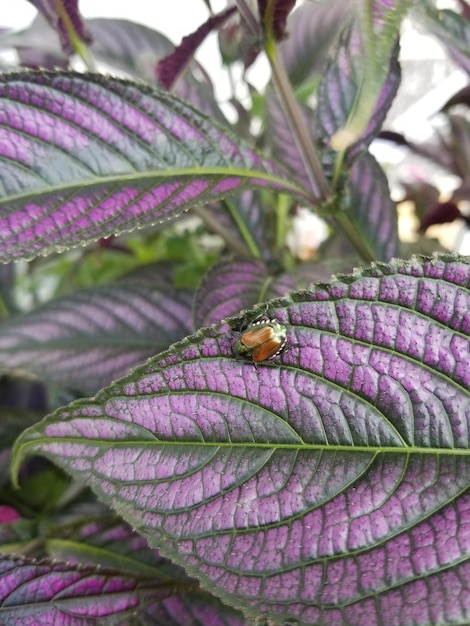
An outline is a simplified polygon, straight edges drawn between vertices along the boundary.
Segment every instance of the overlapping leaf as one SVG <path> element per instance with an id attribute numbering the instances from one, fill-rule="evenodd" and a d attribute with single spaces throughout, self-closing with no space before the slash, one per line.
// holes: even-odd
<path id="1" fill-rule="evenodd" d="M 318 134 L 327 143 L 338 130 L 344 128 L 353 115 L 356 108 L 360 106 L 360 95 L 364 80 L 364 65 L 368 53 L 364 43 L 359 24 L 355 22 L 351 27 L 344 30 L 335 55 L 331 61 L 319 88 L 318 99 Z M 391 52 L 387 64 L 382 68 L 381 89 L 376 88 L 377 93 L 367 124 L 350 149 L 351 154 L 355 154 L 361 148 L 368 145 L 379 132 L 388 110 L 396 94 L 400 81 L 400 69 L 398 63 L 398 50 L 396 46 Z M 372 93 L 368 92 L 364 96 L 370 98 Z"/>
<path id="2" fill-rule="evenodd" d="M 232 349 L 239 334 L 205 328 L 91 399 L 76 402 L 52 415 L 22 435 L 16 445 L 16 468 L 26 454 L 43 454 L 84 481 L 167 556 L 198 577 L 210 591 L 253 615 L 268 614 L 274 624 L 295 618 L 303 624 L 358 625 L 463 622 L 470 618 L 470 520 L 468 509 L 470 458 L 470 266 L 467 258 L 444 257 L 380 264 L 275 302 L 265 314 L 287 326 L 287 348 L 273 363 L 254 364 L 237 358 Z"/>
<path id="3" fill-rule="evenodd" d="M 75 292 L 73 295 L 51 302 L 29 313 L 0 325 L 0 371 L 22 369 L 34 373 L 43 379 L 92 394 L 145 360 L 191 332 L 191 300 L 186 292 L 170 292 L 157 289 L 144 284 L 128 284 L 124 283 Z"/>
<path id="4" fill-rule="evenodd" d="M 2 607 L 2 623 L 6 626 L 22 626 L 26 624 L 66 624 L 70 626 L 90 626 L 94 624 L 115 624 L 117 616 L 128 619 L 149 605 L 165 599 L 175 594 L 174 586 L 158 579 L 134 577 L 130 575 L 121 575 L 112 570 L 98 567 L 83 567 L 46 561 L 40 562 L 19 557 L 8 557 L 4 555 L 0 560 L 0 600 Z"/>
<path id="5" fill-rule="evenodd" d="M 0 155 L 2 162 L 0 173 L 0 258 L 4 260 L 26 258 L 85 243 L 115 233 L 155 224 L 176 216 L 194 205 L 215 200 L 247 186 L 269 187 L 306 197 L 304 190 L 284 177 L 277 167 L 178 99 L 137 84 L 99 76 L 68 73 L 25 72 L 0 76 Z"/>
<path id="6" fill-rule="evenodd" d="M 356 221 L 359 229 L 370 246 L 374 258 L 385 261 L 396 255 L 398 250 L 398 221 L 395 203 L 391 200 L 389 188 L 385 174 L 373 156 L 368 153 L 363 153 L 357 157 L 352 166 L 349 179 L 347 204 L 351 214 Z"/>
<path id="7" fill-rule="evenodd" d="M 78 0 L 29 0 L 47 20 L 59 36 L 62 47 L 65 52 L 70 56 L 76 49 L 78 40 L 80 39 L 89 43 L 91 38 L 84 25 L 83 20 L 78 7 Z"/>
<path id="8" fill-rule="evenodd" d="M 296 87 L 312 80 L 315 75 L 319 77 L 324 68 L 328 53 L 338 34 L 351 17 L 354 7 L 348 0 L 321 0 L 314 3 L 307 3 L 300 6 L 288 17 L 288 37 L 279 44 L 279 52 L 292 84 Z"/>
<path id="9" fill-rule="evenodd" d="M 55 522 L 53 531 L 46 532 L 33 544 L 39 526 L 23 519 L 10 524 L 0 523 L 0 539 L 3 550 L 11 548 L 7 544 L 43 546 L 48 555 L 54 557 L 54 565 L 49 561 L 17 559 L 15 569 L 9 569 L 12 557 L 5 557 L 3 567 L 8 573 L 8 580 L 0 565 L 0 580 L 3 586 L 8 581 L 11 594 L 4 588 L 2 622 L 5 626 L 24 623 L 18 616 L 31 616 L 35 624 L 73 624 L 77 626 L 92 624 L 131 624 L 125 609 L 130 607 L 135 624 L 144 625 L 166 626 L 198 623 L 225 626 L 246 626 L 246 621 L 242 614 L 226 606 L 200 589 L 197 581 L 188 578 L 181 569 L 161 557 L 157 551 L 149 548 L 145 538 L 135 533 L 125 524 L 109 516 L 88 517 L 62 526 Z M 42 615 L 37 593 L 40 588 L 45 604 L 49 596 L 49 610 Z M 93 598 L 99 583 L 103 584 L 103 596 L 95 606 Z M 53 584 L 60 588 L 58 596 L 48 587 Z M 25 567 L 29 567 L 29 580 L 25 583 Z M 108 600 L 108 616 L 101 613 Z M 13 611 L 8 611 L 8 605 L 17 602 Z M 23 586 L 22 595 L 18 597 L 19 586 Z M 113 597 L 112 585 L 118 580 Z M 115 621 L 119 617 L 124 621 Z"/>
<path id="10" fill-rule="evenodd" d="M 194 310 L 194 327 L 208 326 L 212 324 L 216 324 L 227 317 L 234 316 L 244 309 L 249 309 L 260 302 L 285 295 L 296 287 L 296 278 L 292 275 L 271 276 L 265 264 L 260 262 L 222 262 L 215 265 L 207 274 L 201 284 L 195 297 Z"/>

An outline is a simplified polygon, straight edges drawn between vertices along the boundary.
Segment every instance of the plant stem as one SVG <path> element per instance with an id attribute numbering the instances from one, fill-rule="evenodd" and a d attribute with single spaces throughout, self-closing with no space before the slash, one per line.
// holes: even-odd
<path id="1" fill-rule="evenodd" d="M 266 46 L 267 55 L 270 62 L 273 75 L 273 81 L 287 119 L 308 174 L 313 190 L 316 195 L 315 202 L 325 202 L 331 195 L 331 190 L 322 169 L 321 165 L 309 136 L 305 131 L 305 125 L 301 112 L 282 63 L 276 53 L 274 44 L 270 46 Z"/>
<path id="2" fill-rule="evenodd" d="M 223 226 L 218 220 L 211 215 L 210 211 L 201 206 L 192 207 L 192 212 L 200 217 L 204 222 L 214 233 L 219 235 L 224 241 L 228 248 L 232 250 L 239 258 L 246 259 L 252 259 L 254 255 L 251 253 L 245 245 L 236 239 L 231 231 Z M 259 252 L 257 256 L 257 259 L 259 256 Z"/>
<path id="3" fill-rule="evenodd" d="M 260 34 L 260 30 L 258 22 L 250 7 L 245 0 L 236 0 L 237 5 L 241 16 L 247 28 L 252 35 L 256 36 Z"/>

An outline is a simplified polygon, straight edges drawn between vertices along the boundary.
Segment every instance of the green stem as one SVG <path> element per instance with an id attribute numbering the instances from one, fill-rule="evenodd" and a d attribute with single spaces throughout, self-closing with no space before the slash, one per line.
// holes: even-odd
<path id="1" fill-rule="evenodd" d="M 198 215 L 211 230 L 222 238 L 229 249 L 230 249 L 240 258 L 245 259 L 260 258 L 260 253 L 249 232 L 245 238 L 245 234 L 248 232 L 242 221 L 236 219 L 237 212 L 225 201 L 233 218 L 236 222 L 242 235 L 245 239 L 247 246 L 245 246 L 234 237 L 232 232 L 221 224 L 208 210 L 201 206 L 193 207 L 192 212 Z"/>
<path id="2" fill-rule="evenodd" d="M 335 221 L 345 234 L 363 260 L 368 263 L 374 261 L 375 257 L 372 251 L 368 246 L 366 242 L 352 221 L 350 214 L 344 211 L 343 212 L 339 212 L 334 216 Z"/>
<path id="3" fill-rule="evenodd" d="M 321 165 L 313 145 L 308 135 L 305 131 L 305 124 L 297 101 L 294 95 L 288 78 L 284 68 L 276 52 L 276 49 L 273 41 L 266 41 L 266 51 L 272 70 L 274 84 L 282 105 L 285 114 L 301 156 L 314 191 L 317 195 L 314 199 L 315 202 L 325 202 L 331 195 L 330 187 L 323 172 Z"/>
<path id="4" fill-rule="evenodd" d="M 97 70 L 95 62 L 86 44 L 78 35 L 61 0 L 54 0 L 58 14 L 63 23 L 74 50 L 82 59 L 85 65 L 90 72 L 96 72 Z"/>

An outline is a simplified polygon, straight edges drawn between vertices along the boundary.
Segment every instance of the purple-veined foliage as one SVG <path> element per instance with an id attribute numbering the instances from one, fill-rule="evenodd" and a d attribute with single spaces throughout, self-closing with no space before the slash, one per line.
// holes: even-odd
<path id="1" fill-rule="evenodd" d="M 118 573 L 111 569 L 56 563 L 12 556 L 3 555 L 0 559 L 0 599 L 2 606 L 2 623 L 8 626 L 21 626 L 28 623 L 38 625 L 61 624 L 65 626 L 91 626 L 96 623 L 105 624 L 115 624 L 117 617 L 129 618 L 150 605 L 161 602 L 177 593 L 177 586 L 164 578 L 136 576 Z"/>
<path id="2" fill-rule="evenodd" d="M 19 543 L 34 540 L 54 562 L 44 560 L 22 559 L 15 561 L 15 568 L 11 567 L 12 557 L 4 556 L 0 561 L 0 580 L 3 592 L 3 612 L 2 621 L 5 625 L 25 623 L 29 616 L 33 624 L 73 624 L 77 626 L 92 624 L 129 624 L 129 608 L 137 624 L 176 625 L 198 623 L 225 626 L 246 626 L 247 622 L 241 613 L 226 606 L 200 589 L 197 581 L 187 577 L 182 569 L 164 559 L 156 550 L 149 548 L 147 540 L 111 515 L 88 515 L 61 523 L 55 518 L 53 531 L 44 527 L 38 537 L 38 526 L 24 519 L 7 523 L 0 519 L 0 536 L 3 545 L 12 542 Z M 102 598 L 95 605 L 93 594 L 102 586 Z M 44 602 L 37 602 L 39 593 Z M 48 603 L 47 612 L 42 606 Z M 27 579 L 24 568 L 28 568 Z"/>
<path id="3" fill-rule="evenodd" d="M 395 204 L 391 199 L 387 179 L 381 167 L 370 153 L 363 152 L 353 161 L 347 186 L 348 193 L 346 201 L 347 207 L 351 209 L 351 216 L 356 222 L 360 231 L 369 245 L 374 257 L 381 260 L 386 260 L 396 255 L 398 251 L 398 218 Z"/>
<path id="4" fill-rule="evenodd" d="M 282 274 L 278 276 L 271 276 L 265 264 L 261 262 L 249 261 L 235 261 L 233 262 L 221 262 L 214 265 L 204 278 L 195 296 L 193 318 L 194 316 L 194 328 L 216 324 L 228 317 L 234 316 L 243 309 L 249 309 L 260 302 L 285 295 L 298 286 L 299 277 L 287 274 Z"/>
<path id="5" fill-rule="evenodd" d="M 312 187 L 303 159 L 295 142 L 293 134 L 280 103 L 274 91 L 271 91 L 266 103 L 266 117 L 267 137 L 272 148 L 274 157 L 292 172 L 296 179 L 298 180 L 308 189 Z M 305 128 L 312 138 L 315 138 L 316 121 L 315 114 L 309 107 L 299 104 L 299 108 Z"/>
<path id="6" fill-rule="evenodd" d="M 299 7 L 288 17 L 288 37 L 279 44 L 279 52 L 292 84 L 298 89 L 305 85 L 310 85 L 310 90 L 314 91 L 314 85 L 319 81 L 325 70 L 326 57 L 338 34 L 351 18 L 351 5 L 341 0 L 336 0 L 332 3 L 325 1 L 313 4 L 306 4 Z M 266 111 L 267 138 L 273 149 L 274 156 L 287 167 L 306 188 L 311 188 L 310 180 L 287 119 L 275 92 L 272 88 L 267 94 Z M 309 106 L 299 103 L 305 127 L 313 142 L 317 135 L 316 127 L 317 121 L 313 109 L 311 96 Z"/>
<path id="7" fill-rule="evenodd" d="M 50 302 L 22 316 L 18 316 L 0 325 L 0 371 L 10 371 L 22 369 L 35 374 L 44 380 L 87 393 L 93 393 L 122 375 L 191 332 L 191 297 L 187 292 L 164 290 L 134 281 L 77 291 L 70 295 Z"/>
<path id="8" fill-rule="evenodd" d="M 26 455 L 39 453 L 86 482 L 103 501 L 118 510 L 160 552 L 199 578 L 207 590 L 254 616 L 268 614 L 275 624 L 295 619 L 304 624 L 404 626 L 413 623 L 464 623 L 470 619 L 470 523 L 468 493 L 470 462 L 470 266 L 467 259 L 444 255 L 374 265 L 272 302 L 265 314 L 286 327 L 287 348 L 270 362 L 254 364 L 237 356 L 233 349 L 240 333 L 214 327 L 197 332 L 90 399 L 76 401 L 22 434 L 16 443 L 14 472 Z M 251 320 L 248 313 L 230 322 L 233 329 Z"/>
<path id="9" fill-rule="evenodd" d="M 336 131 L 344 127 L 357 104 L 359 92 L 364 79 L 364 70 L 366 50 L 361 35 L 360 26 L 355 22 L 350 26 L 344 29 L 341 35 L 339 44 L 320 83 L 318 93 L 318 119 L 317 123 L 318 135 L 326 146 Z M 361 135 L 349 150 L 350 157 L 356 155 L 362 148 L 367 147 L 380 131 L 383 122 L 398 89 L 400 82 L 400 68 L 398 62 L 398 47 L 394 46 L 391 51 L 387 68 L 383 68 L 382 86 L 367 125 Z"/>
<path id="10" fill-rule="evenodd" d="M 279 43 L 279 53 L 292 83 L 296 88 L 321 76 L 329 53 L 339 33 L 352 17 L 354 8 L 348 0 L 321 0 L 317 2 L 304 4 L 298 7 L 289 15 L 287 29 L 287 37 Z"/>
<path id="11" fill-rule="evenodd" d="M 141 85 L 91 74 L 32 72 L 0 75 L 0 149 L 5 160 L 0 175 L 0 257 L 3 261 L 34 256 L 86 243 L 108 235 L 156 224 L 175 217 L 192 206 L 216 200 L 249 186 L 274 188 L 307 199 L 305 190 L 282 173 L 277 166 L 177 98 Z"/>

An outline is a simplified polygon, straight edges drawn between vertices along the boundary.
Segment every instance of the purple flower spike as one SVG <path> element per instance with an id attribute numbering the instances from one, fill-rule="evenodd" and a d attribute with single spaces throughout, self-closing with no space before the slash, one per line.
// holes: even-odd
<path id="1" fill-rule="evenodd" d="M 162 553 L 201 581 L 207 590 L 252 616 L 268 615 L 276 624 L 291 620 L 305 625 L 322 624 L 341 626 L 467 623 L 470 619 L 470 503 L 470 260 L 443 255 L 375 265 L 270 303 L 264 314 L 286 331 L 287 345 L 273 360 L 256 364 L 236 355 L 235 344 L 254 318 L 248 314 L 230 321 L 232 330 L 202 329 L 90 399 L 77 401 L 55 412 L 22 434 L 15 445 L 14 474 L 26 455 L 42 454 L 85 482 Z"/>

